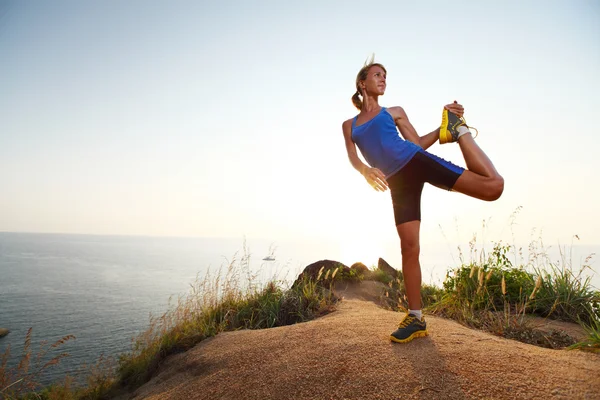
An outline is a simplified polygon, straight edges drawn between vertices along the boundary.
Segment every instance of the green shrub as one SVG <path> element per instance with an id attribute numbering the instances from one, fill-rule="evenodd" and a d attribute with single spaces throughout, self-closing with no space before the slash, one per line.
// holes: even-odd
<path id="1" fill-rule="evenodd" d="M 474 310 L 489 308 L 498 309 L 503 309 L 505 302 L 515 306 L 523 302 L 532 292 L 535 285 L 535 277 L 523 269 L 509 267 L 502 268 L 488 264 L 481 266 L 474 264 L 459 267 L 451 276 L 449 271 L 443 285 L 443 290 L 446 295 L 454 296 L 457 301 L 466 301 L 470 303 Z M 503 278 L 505 283 L 503 294 L 502 283 Z"/>
<path id="2" fill-rule="evenodd" d="M 387 285 L 391 282 L 395 280 L 394 278 L 384 271 L 378 268 L 373 270 L 371 276 L 371 280 L 377 281 L 383 283 Z"/>
<path id="3" fill-rule="evenodd" d="M 444 294 L 444 290 L 436 286 L 427 284 L 423 284 L 421 287 L 421 294 L 422 308 L 426 308 L 440 301 Z"/>

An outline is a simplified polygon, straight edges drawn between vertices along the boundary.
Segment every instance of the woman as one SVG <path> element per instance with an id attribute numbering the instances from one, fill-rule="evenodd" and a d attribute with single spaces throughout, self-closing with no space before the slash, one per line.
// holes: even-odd
<path id="1" fill-rule="evenodd" d="M 482 200 L 491 201 L 498 199 L 503 192 L 504 182 L 489 159 L 475 142 L 463 118 L 463 107 L 455 102 L 444 107 L 441 126 L 420 138 L 401 107 L 380 107 L 378 97 L 384 94 L 386 87 L 386 70 L 381 64 L 370 62 L 360 70 L 356 79 L 356 92 L 352 97 L 353 104 L 361 111 L 357 116 L 344 122 L 342 126 L 348 157 L 353 167 L 361 173 L 369 184 L 377 191 L 391 190 L 395 222 L 401 245 L 403 275 L 409 306 L 408 313 L 390 337 L 392 341 L 402 343 L 427 335 L 426 323 L 422 315 L 420 291 L 421 283 L 421 273 L 419 261 L 420 243 L 420 202 L 422 190 L 425 182 L 444 189 L 456 191 Z M 442 143 L 458 142 L 466 164 L 467 170 L 424 151 L 438 140 Z M 369 165 L 364 164 L 358 156 L 356 147 L 358 147 Z M 397 128 L 404 139 L 399 136 Z"/>

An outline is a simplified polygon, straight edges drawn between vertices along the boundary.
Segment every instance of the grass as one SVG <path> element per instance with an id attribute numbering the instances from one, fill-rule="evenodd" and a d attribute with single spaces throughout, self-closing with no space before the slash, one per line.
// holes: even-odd
<path id="1" fill-rule="evenodd" d="M 390 276 L 389 274 L 382 270 L 378 268 L 372 270 L 372 273 L 370 279 L 376 281 L 380 282 L 387 285 L 397 280 L 395 278 Z"/>
<path id="2" fill-rule="evenodd" d="M 563 256 L 560 266 L 551 263 L 543 252 L 530 259 L 528 264 L 515 266 L 509 259 L 509 253 L 516 252 L 515 247 L 498 242 L 494 244 L 492 251 L 487 255 L 481 250 L 479 259 L 464 263 L 457 269 L 448 273 L 443 285 L 443 292 L 441 298 L 430 305 L 428 310 L 433 314 L 453 319 L 467 326 L 485 330 L 498 335 L 549 348 L 562 348 L 566 347 L 592 350 L 599 348 L 600 292 L 591 286 L 589 277 L 584 277 L 583 273 L 590 268 L 591 255 L 586 259 L 577 273 L 573 272 L 569 258 Z M 574 339 L 559 331 L 541 332 L 533 328 L 530 322 L 532 316 L 554 319 L 583 324 L 587 327 L 589 337 L 584 344 L 576 345 Z M 472 255 L 474 245 L 472 240 L 470 246 Z"/>
<path id="3" fill-rule="evenodd" d="M 570 345 L 570 349 L 576 349 L 600 353 L 600 320 L 593 320 L 590 324 L 582 323 L 587 334 L 588 334 L 588 338 L 571 346 Z"/>
<path id="4" fill-rule="evenodd" d="M 0 360 L 0 398 L 10 400 L 20 398 L 21 395 L 39 390 L 41 386 L 39 382 L 42 373 L 60 362 L 60 360 L 68 356 L 68 354 L 63 352 L 50 357 L 51 353 L 55 353 L 62 346 L 69 341 L 76 338 L 72 335 L 67 335 L 51 344 L 44 342 L 40 343 L 40 348 L 34 355 L 32 346 L 33 331 L 31 327 L 26 333 L 23 352 L 16 367 L 12 368 L 6 367 L 11 356 L 11 349 L 8 345 Z"/>
<path id="5" fill-rule="evenodd" d="M 109 398 L 124 391 L 133 390 L 149 380 L 156 372 L 164 359 L 172 354 L 187 350 L 203 340 L 223 332 L 241 329 L 264 329 L 307 321 L 331 311 L 338 300 L 331 289 L 334 280 L 339 279 L 338 269 L 321 271 L 316 281 L 305 279 L 293 288 L 284 288 L 284 283 L 274 279 L 263 285 L 259 284 L 250 270 L 249 256 L 246 250 L 238 262 L 235 258 L 224 271 L 220 270 L 214 276 L 209 273 L 202 279 L 198 279 L 192 284 L 189 295 L 178 299 L 176 305 L 160 316 L 151 318 L 148 328 L 133 340 L 131 350 L 113 359 L 101 357 L 95 365 L 85 368 L 85 384 L 75 385 L 72 378 L 66 377 L 64 381 L 42 389 L 38 383 L 40 373 L 69 355 L 62 353 L 32 370 L 29 365 L 33 354 L 31 347 L 31 329 L 27 335 L 25 353 L 17 368 L 7 368 L 7 362 L 10 356 L 9 348 L 2 357 L 0 367 L 0 398 L 9 400 L 24 399 L 84 399 L 89 400 Z M 57 348 L 74 337 L 69 335 L 50 346 L 50 350 Z M 35 356 L 42 360 L 46 355 L 47 351 Z"/>

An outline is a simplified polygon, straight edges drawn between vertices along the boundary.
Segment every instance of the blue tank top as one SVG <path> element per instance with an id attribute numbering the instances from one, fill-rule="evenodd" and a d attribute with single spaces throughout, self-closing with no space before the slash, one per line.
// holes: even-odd
<path id="1" fill-rule="evenodd" d="M 371 120 L 361 125 L 356 126 L 357 115 L 353 120 L 351 137 L 370 166 L 381 170 L 387 179 L 404 167 L 421 148 L 421 147 L 400 137 L 394 120 L 384 106 L 379 113 Z"/>

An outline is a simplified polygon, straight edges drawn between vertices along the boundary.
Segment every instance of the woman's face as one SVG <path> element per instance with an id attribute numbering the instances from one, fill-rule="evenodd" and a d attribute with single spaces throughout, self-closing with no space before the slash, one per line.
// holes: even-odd
<path id="1" fill-rule="evenodd" d="M 386 73 L 383 68 L 378 66 L 374 66 L 369 69 L 365 82 L 363 80 L 363 87 L 365 91 L 369 94 L 378 96 L 384 94 L 386 87 Z"/>

